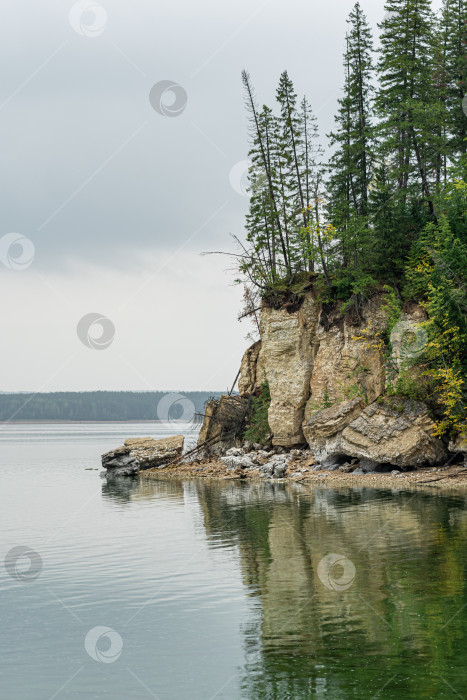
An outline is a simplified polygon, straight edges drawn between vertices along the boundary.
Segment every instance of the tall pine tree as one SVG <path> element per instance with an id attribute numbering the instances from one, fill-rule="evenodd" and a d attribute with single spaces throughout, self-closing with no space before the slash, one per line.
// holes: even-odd
<path id="1" fill-rule="evenodd" d="M 365 253 L 369 253 L 368 218 L 368 202 L 374 155 L 374 132 L 371 117 L 372 111 L 373 41 L 368 22 L 358 1 L 348 18 L 349 30 L 346 39 L 346 50 L 344 54 L 344 68 L 345 72 L 344 95 L 339 101 L 339 109 L 335 119 L 337 127 L 330 135 L 330 145 L 337 147 L 330 160 L 329 197 L 328 206 L 331 220 L 337 229 L 340 241 L 341 261 L 344 268 L 359 268 L 363 263 L 361 256 L 365 247 Z"/>
<path id="2" fill-rule="evenodd" d="M 446 112 L 445 119 L 445 129 L 447 137 L 447 153 L 453 161 L 458 155 L 467 153 L 467 105 L 464 99 L 467 92 L 467 0 L 443 0 L 443 5 L 440 16 L 439 31 L 439 43 L 444 83 L 444 96 Z"/>
<path id="3" fill-rule="evenodd" d="M 400 194 L 404 203 L 412 196 L 422 196 L 434 217 L 433 188 L 439 163 L 438 155 L 440 150 L 439 131 L 441 112 L 434 81 L 435 65 L 434 18 L 429 0 L 386 0 L 386 16 L 380 27 L 382 31 L 380 58 L 378 65 L 380 88 L 376 99 L 377 111 L 379 117 L 380 157 L 392 171 L 396 193 Z"/>

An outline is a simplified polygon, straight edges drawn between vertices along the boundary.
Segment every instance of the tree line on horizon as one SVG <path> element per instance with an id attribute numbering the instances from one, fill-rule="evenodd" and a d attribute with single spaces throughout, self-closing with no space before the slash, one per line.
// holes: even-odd
<path id="1" fill-rule="evenodd" d="M 249 210 L 246 219 L 246 241 L 239 241 L 238 268 L 246 288 L 246 312 L 255 311 L 261 297 L 274 304 L 304 288 L 311 279 L 325 301 L 340 302 L 343 313 L 352 309 L 358 314 L 364 300 L 378 289 L 387 291 L 393 311 L 410 299 L 422 304 L 428 313 L 427 331 L 430 338 L 424 358 L 424 389 L 431 395 L 434 391 L 444 411 L 440 432 L 457 430 L 466 421 L 467 379 L 467 0 L 443 0 L 440 12 L 434 13 L 430 0 L 386 0 L 377 49 L 366 17 L 358 1 L 349 15 L 343 60 L 343 88 L 332 132 L 327 135 L 330 155 L 326 162 L 315 115 L 307 97 L 299 99 L 287 70 L 281 74 L 276 94 L 277 110 L 258 104 L 251 77 L 246 70 L 242 74 L 250 135 Z"/>
<path id="2" fill-rule="evenodd" d="M 172 393 L 164 392 L 97 391 L 93 392 L 60 392 L 29 394 L 25 393 L 8 394 L 0 392 L 0 421 L 44 420 L 91 421 L 169 420 L 181 419 L 184 415 L 190 422 L 197 422 L 204 413 L 206 402 L 212 398 L 218 398 L 221 392 L 188 392 Z M 181 400 L 176 399 L 183 396 Z"/>

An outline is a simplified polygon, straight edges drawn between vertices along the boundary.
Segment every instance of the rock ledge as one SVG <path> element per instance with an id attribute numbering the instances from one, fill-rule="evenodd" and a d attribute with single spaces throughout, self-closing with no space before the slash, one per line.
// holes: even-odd
<path id="1" fill-rule="evenodd" d="M 104 476 L 125 476 L 137 474 L 141 470 L 164 467 L 182 455 L 184 444 L 184 436 L 180 435 L 157 440 L 150 437 L 126 439 L 123 445 L 102 455 L 102 465 L 105 470 Z"/>

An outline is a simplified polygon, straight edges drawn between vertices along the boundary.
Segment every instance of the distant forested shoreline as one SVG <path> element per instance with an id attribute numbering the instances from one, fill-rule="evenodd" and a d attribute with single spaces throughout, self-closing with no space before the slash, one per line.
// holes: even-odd
<path id="1" fill-rule="evenodd" d="M 208 399 L 220 397 L 220 392 L 136 392 L 96 391 L 91 392 L 17 393 L 0 393 L 0 421 L 19 421 L 30 420 L 45 421 L 52 420 L 75 421 L 88 421 L 185 420 L 189 422 L 196 421 L 203 412 Z"/>

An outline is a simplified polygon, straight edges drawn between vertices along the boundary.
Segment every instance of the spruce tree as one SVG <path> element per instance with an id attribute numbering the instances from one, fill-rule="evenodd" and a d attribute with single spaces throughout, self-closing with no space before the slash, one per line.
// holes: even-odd
<path id="1" fill-rule="evenodd" d="M 373 44 L 372 35 L 366 18 L 358 2 L 349 16 L 350 31 L 348 38 L 348 54 L 346 58 L 350 67 L 348 94 L 353 104 L 353 118 L 351 126 L 351 155 L 353 166 L 356 170 L 351 177 L 352 202 L 357 213 L 362 216 L 366 216 L 368 211 L 368 192 L 373 154 L 373 133 L 371 121 L 372 72 L 373 68 L 372 58 Z"/>
<path id="2" fill-rule="evenodd" d="M 329 199 L 329 209 L 331 220 L 339 231 L 342 267 L 358 267 L 360 254 L 363 247 L 363 239 L 368 243 L 367 226 L 369 189 L 374 156 L 374 140 L 372 120 L 372 80 L 373 64 L 372 60 L 373 44 L 372 35 L 366 18 L 358 2 L 348 17 L 349 29 L 346 39 L 346 50 L 344 54 L 344 68 L 345 72 L 344 95 L 339 101 L 338 113 L 335 118 L 337 129 L 330 134 L 330 145 L 337 147 L 330 160 Z"/>
<path id="3" fill-rule="evenodd" d="M 445 128 L 447 136 L 447 153 L 452 161 L 456 156 L 467 153 L 467 105 L 464 98 L 467 92 L 467 0 L 443 0 L 443 5 L 440 16 L 439 33 L 440 54 L 442 61 L 442 70 L 444 81 L 444 102 L 446 111 Z"/>
<path id="4" fill-rule="evenodd" d="M 340 234 L 342 262 L 345 268 L 349 263 L 346 234 L 352 214 L 352 197 L 351 178 L 356 174 L 352 161 L 351 137 L 352 125 L 352 101 L 350 95 L 350 79 L 349 40 L 347 35 L 346 40 L 347 48 L 344 57 L 345 80 L 344 89 L 344 95 L 339 101 L 339 109 L 335 119 L 337 130 L 329 134 L 330 146 L 338 146 L 330 159 L 329 164 L 330 176 L 328 186 L 329 207 L 330 217 Z"/>
<path id="5" fill-rule="evenodd" d="M 279 105 L 280 113 L 277 122 L 277 148 L 278 155 L 277 168 L 282 206 L 283 222 L 290 254 L 292 271 L 299 271 L 302 266 L 303 261 L 300 248 L 299 233 L 301 227 L 307 225 L 306 201 L 302 178 L 303 164 L 303 141 L 302 124 L 297 102 L 297 96 L 292 82 L 286 70 L 281 74 L 276 94 L 276 99 Z"/>
<path id="6" fill-rule="evenodd" d="M 250 229 L 251 242 L 256 241 L 262 218 L 266 216 L 271 233 L 278 242 L 278 248 L 282 254 L 282 261 L 286 274 L 290 274 L 291 269 L 287 239 L 283 226 L 283 220 L 281 215 L 280 190 L 277 181 L 276 171 L 277 161 L 277 132 L 276 120 L 269 109 L 265 107 L 260 115 L 257 104 L 254 91 L 249 74 L 243 70 L 242 79 L 245 91 L 245 101 L 249 117 L 250 136 L 252 145 L 249 155 L 254 166 L 265 179 L 267 183 L 263 209 L 256 208 L 249 223 Z M 274 261 L 274 269 L 277 263 L 275 248 L 274 253 L 271 257 Z"/>
<path id="7" fill-rule="evenodd" d="M 318 222 L 320 191 L 320 186 L 323 175 L 323 168 L 321 161 L 324 152 L 319 142 L 319 132 L 316 118 L 306 97 L 303 97 L 300 106 L 301 151 L 300 156 L 300 176 L 302 180 L 302 188 L 304 203 L 303 213 L 304 217 L 304 223 L 302 239 L 303 243 L 302 250 L 305 269 L 312 272 L 315 268 L 314 239 L 312 228 L 313 219 Z"/>
<path id="8" fill-rule="evenodd" d="M 382 31 L 380 58 L 378 65 L 380 86 L 376 101 L 378 115 L 381 119 L 379 127 L 380 143 L 380 159 L 390 166 L 394 180 L 395 189 L 405 203 L 409 197 L 422 195 L 428 206 L 430 213 L 434 217 L 434 209 L 432 185 L 435 181 L 440 148 L 438 127 L 441 119 L 441 112 L 434 81 L 435 65 L 434 18 L 429 0 L 386 0 L 386 16 L 380 27 Z"/>
<path id="9" fill-rule="evenodd" d="M 277 272 L 276 265 L 277 256 L 276 251 L 277 242 L 275 233 L 276 219 L 271 201 L 268 179 L 262 157 L 261 150 L 257 148 L 258 136 L 254 141 L 254 145 L 250 151 L 251 164 L 248 177 L 249 181 L 250 201 L 249 212 L 246 218 L 247 241 L 253 246 L 257 260 L 256 264 L 259 277 L 266 283 L 273 280 Z M 269 171 L 271 171 L 271 130 L 274 117 L 268 108 L 264 107 L 262 111 L 258 116 L 258 127 L 264 147 Z"/>

